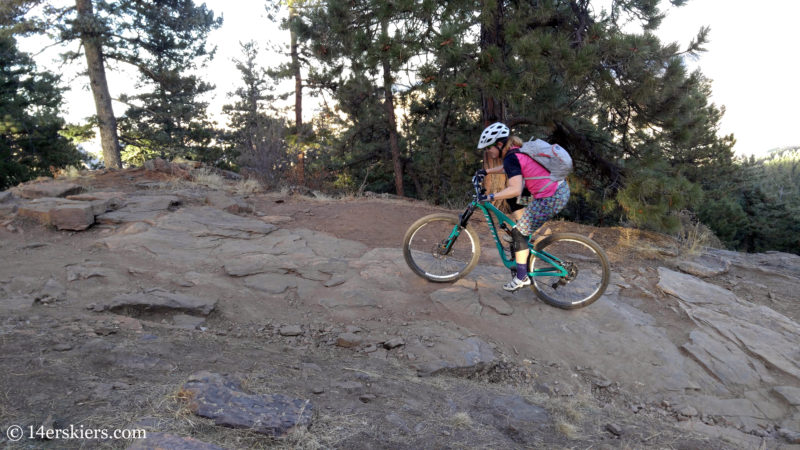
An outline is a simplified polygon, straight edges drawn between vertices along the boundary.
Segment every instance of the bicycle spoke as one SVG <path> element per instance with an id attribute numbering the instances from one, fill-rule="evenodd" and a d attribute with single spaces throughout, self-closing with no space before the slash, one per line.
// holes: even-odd
<path id="1" fill-rule="evenodd" d="M 570 274 L 566 277 L 558 276 L 534 276 L 532 288 L 544 299 L 550 303 L 560 307 L 571 308 L 590 303 L 600 296 L 605 289 L 608 279 L 607 263 L 604 256 L 600 254 L 586 242 L 578 238 L 564 238 L 552 240 L 541 249 L 561 260 L 561 264 Z M 531 257 L 533 270 L 552 269 L 552 265 L 543 258 L 537 258 Z"/>
<path id="2" fill-rule="evenodd" d="M 462 230 L 457 238 L 447 251 L 446 246 L 447 240 L 453 231 L 455 224 L 452 220 L 432 220 L 423 224 L 413 232 L 406 242 L 407 254 L 411 261 L 426 277 L 435 281 L 446 280 L 458 276 L 470 266 L 475 258 L 476 244 L 466 230 Z"/>

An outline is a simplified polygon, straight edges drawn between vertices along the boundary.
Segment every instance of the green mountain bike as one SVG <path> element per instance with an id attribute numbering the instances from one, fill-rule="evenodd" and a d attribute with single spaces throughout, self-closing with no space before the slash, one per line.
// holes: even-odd
<path id="1" fill-rule="evenodd" d="M 404 258 L 411 269 L 420 276 L 432 282 L 451 282 L 466 276 L 478 263 L 481 248 L 477 232 L 469 225 L 469 221 L 476 209 L 482 210 L 504 266 L 515 273 L 514 250 L 499 237 L 498 228 L 510 236 L 515 222 L 490 203 L 483 201 L 485 190 L 482 185 L 483 177 L 475 176 L 472 180 L 474 191 L 473 199 L 460 216 L 448 214 L 434 214 L 423 217 L 412 224 L 404 236 L 403 247 Z M 532 279 L 531 288 L 537 296 L 550 305 L 564 309 L 573 309 L 588 306 L 602 296 L 608 285 L 610 277 L 610 267 L 604 250 L 590 238 L 576 233 L 555 233 L 529 244 L 531 252 L 528 260 L 529 274 Z"/>

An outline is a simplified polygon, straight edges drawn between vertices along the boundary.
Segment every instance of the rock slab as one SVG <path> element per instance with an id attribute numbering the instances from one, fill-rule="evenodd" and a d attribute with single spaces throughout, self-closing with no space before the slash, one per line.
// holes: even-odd
<path id="1" fill-rule="evenodd" d="M 22 185 L 12 189 L 15 195 L 28 199 L 34 199 L 46 197 L 66 197 L 66 196 L 80 193 L 82 189 L 80 185 L 72 183 L 57 181 L 46 181 L 44 182 L 35 182 Z"/>
<path id="2" fill-rule="evenodd" d="M 263 395 L 245 393 L 237 381 L 219 374 L 203 371 L 192 375 L 182 389 L 188 400 L 188 407 L 196 415 L 214 420 L 216 425 L 237 428 L 249 429 L 258 433 L 276 437 L 282 436 L 296 427 L 309 427 L 312 420 L 312 405 L 309 400 L 294 399 L 281 394 Z"/>
<path id="3" fill-rule="evenodd" d="M 90 227 L 95 221 L 95 206 L 90 202 L 79 201 L 56 198 L 39 198 L 19 206 L 18 210 L 18 214 L 23 217 L 27 217 L 38 221 L 43 224 L 56 226 L 57 229 L 62 230 L 82 231 Z"/>

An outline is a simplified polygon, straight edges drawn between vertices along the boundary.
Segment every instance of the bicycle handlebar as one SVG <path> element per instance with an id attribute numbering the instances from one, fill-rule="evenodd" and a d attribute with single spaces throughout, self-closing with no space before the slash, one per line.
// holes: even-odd
<path id="1" fill-rule="evenodd" d="M 481 175 L 477 173 L 472 177 L 472 183 L 475 190 L 474 198 L 479 199 L 486 191 L 485 187 L 481 186 L 484 180 L 484 175 Z"/>

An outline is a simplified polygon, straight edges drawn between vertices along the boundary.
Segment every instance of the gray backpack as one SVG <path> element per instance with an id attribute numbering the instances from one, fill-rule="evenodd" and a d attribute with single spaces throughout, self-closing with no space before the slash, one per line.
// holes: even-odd
<path id="1" fill-rule="evenodd" d="M 533 159 L 551 173 L 549 176 L 535 177 L 526 177 L 525 180 L 534 179 L 547 179 L 551 181 L 539 190 L 540 193 L 553 183 L 564 181 L 573 168 L 572 159 L 569 154 L 564 148 L 557 144 L 551 144 L 540 139 L 532 139 L 524 143 L 518 151 L 527 155 Z"/>

